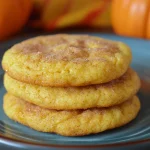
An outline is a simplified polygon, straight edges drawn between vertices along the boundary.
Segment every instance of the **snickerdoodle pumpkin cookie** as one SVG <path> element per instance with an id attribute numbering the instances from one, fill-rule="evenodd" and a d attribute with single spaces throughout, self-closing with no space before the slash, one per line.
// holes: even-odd
<path id="1" fill-rule="evenodd" d="M 66 136 L 81 136 L 90 134 L 94 133 L 98 133 L 103 131 L 121 126 L 128 123 L 136 117 L 140 109 L 140 103 L 139 99 L 135 96 L 132 98 L 119 105 L 107 108 L 91 109 L 83 110 L 65 111 L 61 111 L 46 109 L 29 103 L 25 101 L 10 94 L 6 94 L 4 97 L 4 110 L 8 117 L 14 120 L 32 128 L 39 131 L 46 132 L 52 132 Z"/>
<path id="2" fill-rule="evenodd" d="M 107 107 L 122 103 L 123 102 L 131 97 L 136 94 L 139 89 L 140 85 L 140 80 L 136 73 L 132 70 L 128 68 L 128 71 L 121 77 L 117 79 L 110 82 L 98 85 L 87 86 L 81 87 L 46 87 L 35 85 L 24 83 L 16 80 L 5 74 L 4 81 L 4 85 L 7 91 L 12 94 L 25 100 L 36 105 L 47 108 L 60 110 L 75 109 L 84 109 L 96 107 Z"/>
<path id="3" fill-rule="evenodd" d="M 119 77 L 123 75 L 126 71 L 128 67 L 131 60 L 131 52 L 128 46 L 121 42 L 117 42 L 104 39 L 97 37 L 90 36 L 84 35 L 75 35 L 59 34 L 57 35 L 45 36 L 41 36 L 34 38 L 30 39 L 15 45 L 6 52 L 3 57 L 2 65 L 7 74 L 15 79 L 23 82 L 35 84 L 45 86 L 60 86 L 64 87 L 71 86 L 83 86 L 87 85 L 104 83 L 110 81 Z"/>

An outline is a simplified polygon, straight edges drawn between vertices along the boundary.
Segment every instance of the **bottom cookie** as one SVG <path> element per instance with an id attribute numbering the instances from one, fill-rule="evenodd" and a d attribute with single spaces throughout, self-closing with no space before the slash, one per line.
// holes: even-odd
<path id="1" fill-rule="evenodd" d="M 126 124 L 132 120 L 136 117 L 140 109 L 140 102 L 138 98 L 139 97 L 134 96 L 132 99 L 128 100 L 123 103 L 119 105 L 107 108 L 97 108 L 84 110 L 62 111 L 45 109 L 35 105 L 29 103 L 23 100 L 8 93 L 4 96 L 4 105 L 3 103 L 4 110 L 7 116 L 12 119 L 16 121 L 32 128 L 39 131 L 46 132 L 51 132 L 66 136 L 81 136 L 90 134 L 97 133 L 110 129 L 122 126 L 122 125 Z"/>

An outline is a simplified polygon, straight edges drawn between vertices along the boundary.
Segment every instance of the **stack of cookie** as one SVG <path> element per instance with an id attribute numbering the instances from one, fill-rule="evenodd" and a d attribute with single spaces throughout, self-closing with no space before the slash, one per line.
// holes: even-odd
<path id="1" fill-rule="evenodd" d="M 121 42 L 111 41 L 96 37 L 81 35 L 73 35 L 59 34 L 61 35 L 42 36 L 27 40 L 21 43 L 15 45 L 4 54 L 2 64 L 3 68 L 6 72 L 4 78 L 4 85 L 8 92 L 4 97 L 4 110 L 7 116 L 12 119 L 32 128 L 39 131 L 48 132 L 52 132 L 67 136 L 78 136 L 97 133 L 124 125 L 134 119 L 138 113 L 140 108 L 140 104 L 139 100 L 135 95 L 140 87 L 140 80 L 136 73 L 129 66 L 131 59 L 131 53 L 128 46 Z"/>

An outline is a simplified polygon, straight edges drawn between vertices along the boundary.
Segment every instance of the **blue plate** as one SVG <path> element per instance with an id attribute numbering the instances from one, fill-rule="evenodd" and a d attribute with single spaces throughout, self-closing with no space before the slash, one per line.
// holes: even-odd
<path id="1" fill-rule="evenodd" d="M 131 147 L 137 149 L 142 148 L 150 148 L 150 41 L 121 37 L 110 34 L 89 34 L 93 35 L 98 36 L 109 39 L 122 41 L 126 43 L 131 47 L 133 55 L 133 60 L 131 65 L 138 73 L 140 77 L 142 82 L 142 86 L 138 94 L 141 101 L 141 106 L 142 104 L 141 110 L 137 118 L 128 124 L 120 128 L 111 130 L 98 134 L 80 137 L 64 137 L 59 135 L 39 132 L 33 130 L 11 120 L 4 114 L 2 106 L 3 102 L 3 96 L 6 91 L 3 86 L 3 72 L 0 68 L 0 97 L 1 95 L 0 104 L 0 142 L 9 146 L 25 148 L 30 149 L 55 149 L 64 148 L 64 149 L 68 148 L 85 149 L 89 147 L 93 149 L 121 149 L 119 148 L 131 149 Z M 21 41 L 26 38 L 17 38 L 0 44 L 1 48 L 1 57 L 2 57 L 4 50 L 8 48 L 14 44 Z"/>

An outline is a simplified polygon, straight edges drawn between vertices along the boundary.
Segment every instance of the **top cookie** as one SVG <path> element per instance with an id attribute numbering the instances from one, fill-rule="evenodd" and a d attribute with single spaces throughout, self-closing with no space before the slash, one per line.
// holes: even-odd
<path id="1" fill-rule="evenodd" d="M 125 73 L 130 63 L 131 59 L 131 52 L 128 46 L 121 42 L 112 41 L 92 36 L 84 35 L 75 35 L 59 34 L 57 35 L 45 36 L 41 36 L 34 38 L 30 39 L 15 45 L 4 54 L 2 62 L 3 69 L 13 78 L 20 81 L 28 83 L 40 85 L 45 86 L 82 86 L 94 84 L 98 84 L 108 82 L 119 77 Z"/>

